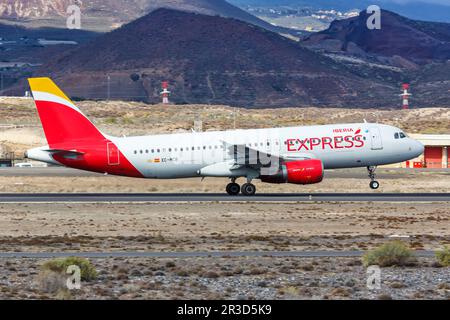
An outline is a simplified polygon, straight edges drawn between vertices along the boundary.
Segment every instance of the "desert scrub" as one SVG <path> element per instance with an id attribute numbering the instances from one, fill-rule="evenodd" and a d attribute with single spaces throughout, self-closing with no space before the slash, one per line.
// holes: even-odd
<path id="1" fill-rule="evenodd" d="M 90 281 L 96 279 L 97 275 L 97 272 L 94 267 L 90 262 L 90 261 L 84 258 L 78 257 L 69 257 L 62 259 L 56 259 L 45 262 L 42 266 L 42 270 L 48 270 L 62 274 L 65 274 L 67 269 L 71 265 L 75 265 L 79 267 L 81 272 L 81 281 Z"/>
<path id="2" fill-rule="evenodd" d="M 377 265 L 381 267 L 398 266 L 405 266 L 414 265 L 416 262 L 413 252 L 407 245 L 400 241 L 396 240 L 391 242 L 386 243 L 375 249 L 366 253 L 363 257 L 363 262 L 364 266 Z"/>
<path id="3" fill-rule="evenodd" d="M 107 124 L 115 124 L 117 123 L 117 119 L 113 117 L 110 117 L 106 119 L 105 122 Z"/>
<path id="4" fill-rule="evenodd" d="M 450 248 L 449 246 L 445 246 L 443 250 L 439 251 L 436 252 L 436 259 L 439 264 L 444 267 L 449 267 L 450 265 Z"/>

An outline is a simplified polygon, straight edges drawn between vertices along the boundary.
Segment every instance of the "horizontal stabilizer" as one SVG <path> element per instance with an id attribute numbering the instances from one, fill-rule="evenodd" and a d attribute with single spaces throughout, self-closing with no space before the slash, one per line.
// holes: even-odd
<path id="1" fill-rule="evenodd" d="M 75 150 L 71 150 L 53 149 L 50 149 L 46 150 L 42 150 L 48 152 L 52 154 L 70 155 L 75 155 L 73 156 L 82 155 L 84 154 L 84 152 L 80 152 Z"/>

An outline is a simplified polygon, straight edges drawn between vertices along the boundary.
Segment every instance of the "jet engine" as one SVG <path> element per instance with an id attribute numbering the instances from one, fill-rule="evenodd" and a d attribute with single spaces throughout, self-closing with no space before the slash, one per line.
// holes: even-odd
<path id="1" fill-rule="evenodd" d="M 281 164 L 280 168 L 276 174 L 270 175 L 262 175 L 259 177 L 262 182 L 273 183 L 282 183 L 305 184 L 312 184 L 321 182 L 323 178 L 324 172 L 322 161 L 318 159 L 308 159 L 306 160 L 292 161 Z"/>

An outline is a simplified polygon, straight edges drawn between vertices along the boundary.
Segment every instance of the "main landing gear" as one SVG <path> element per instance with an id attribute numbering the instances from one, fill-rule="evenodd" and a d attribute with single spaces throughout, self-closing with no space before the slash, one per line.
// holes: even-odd
<path id="1" fill-rule="evenodd" d="M 379 185 L 379 182 L 375 180 L 375 174 L 376 166 L 368 166 L 367 168 L 369 173 L 369 177 L 371 180 L 370 184 L 369 185 L 371 189 L 378 189 Z"/>
<path id="2" fill-rule="evenodd" d="M 230 195 L 238 195 L 240 191 L 240 185 L 234 182 L 230 182 L 226 187 L 226 192 Z"/>
<path id="3" fill-rule="evenodd" d="M 237 179 L 233 178 L 231 180 L 232 182 L 227 185 L 226 188 L 226 192 L 230 195 L 238 195 L 241 191 L 243 195 L 247 196 L 251 196 L 255 194 L 256 192 L 256 187 L 251 182 L 251 180 L 244 184 L 243 184 L 241 188 L 235 181 Z"/>

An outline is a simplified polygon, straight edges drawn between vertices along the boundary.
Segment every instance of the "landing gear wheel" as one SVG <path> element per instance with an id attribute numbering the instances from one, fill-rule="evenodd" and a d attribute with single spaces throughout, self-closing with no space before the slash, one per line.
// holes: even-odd
<path id="1" fill-rule="evenodd" d="M 369 177 L 371 180 L 370 184 L 369 185 L 371 189 L 378 189 L 379 185 L 379 182 L 375 180 L 376 175 L 375 174 L 376 166 L 368 166 L 367 169 L 369 173 Z"/>
<path id="2" fill-rule="evenodd" d="M 249 183 L 245 183 L 244 185 L 243 183 L 241 190 L 243 195 L 250 196 L 254 195 L 256 191 L 256 187 L 253 184 Z"/>
<path id="3" fill-rule="evenodd" d="M 230 195 L 238 195 L 240 191 L 240 188 L 239 184 L 232 182 L 234 183 L 229 183 L 226 187 L 226 192 Z"/>
<path id="4" fill-rule="evenodd" d="M 370 184 L 369 183 L 371 189 L 378 189 L 379 185 L 379 182 L 374 180 L 375 181 L 371 181 Z"/>

